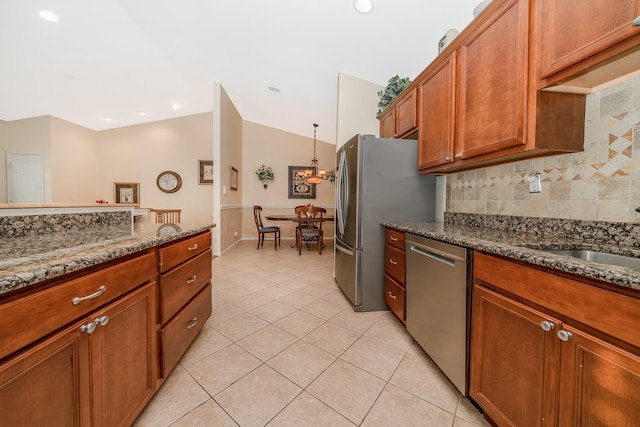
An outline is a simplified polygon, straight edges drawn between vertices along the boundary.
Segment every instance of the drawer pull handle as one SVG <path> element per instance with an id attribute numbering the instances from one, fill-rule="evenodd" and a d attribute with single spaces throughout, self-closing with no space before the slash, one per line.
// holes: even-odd
<path id="1" fill-rule="evenodd" d="M 394 236 L 390 236 L 390 240 L 393 241 L 399 241 L 397 240 L 399 239 Z"/>
<path id="2" fill-rule="evenodd" d="M 188 251 L 193 251 L 198 249 L 199 247 L 197 243 L 192 246 L 188 247 Z"/>
<path id="3" fill-rule="evenodd" d="M 85 300 L 92 299 L 96 298 L 103 294 L 106 290 L 107 289 L 105 285 L 101 285 L 96 292 L 93 293 L 89 295 L 82 297 L 75 297 L 71 300 L 73 305 L 77 305 L 81 302 Z"/>
<path id="4" fill-rule="evenodd" d="M 398 263 L 398 262 L 391 258 L 390 257 L 389 262 L 393 265 L 397 265 Z"/>
<path id="5" fill-rule="evenodd" d="M 398 298 L 390 292 L 388 292 L 389 297 L 395 300 L 396 299 Z"/>
<path id="6" fill-rule="evenodd" d="M 191 285 L 193 283 L 197 280 L 197 275 L 192 275 L 194 276 L 190 279 L 186 280 L 187 285 Z"/>
<path id="7" fill-rule="evenodd" d="M 632 22 L 632 25 L 636 27 L 640 26 L 640 16 L 636 17 Z"/>
<path id="8" fill-rule="evenodd" d="M 89 336 L 90 335 L 94 332 L 96 328 L 96 324 L 93 322 L 89 322 L 89 323 L 81 325 L 80 327 L 80 331 L 82 332 L 86 332 Z"/>
<path id="9" fill-rule="evenodd" d="M 193 328 L 198 322 L 198 321 L 197 317 L 194 317 L 194 318 L 190 320 L 187 326 L 188 331 L 189 330 Z"/>

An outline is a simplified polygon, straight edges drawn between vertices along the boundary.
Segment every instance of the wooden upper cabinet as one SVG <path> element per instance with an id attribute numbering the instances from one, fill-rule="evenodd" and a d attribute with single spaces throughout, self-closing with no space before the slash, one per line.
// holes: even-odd
<path id="1" fill-rule="evenodd" d="M 379 117 L 380 123 L 380 138 L 402 138 L 409 135 L 417 129 L 418 125 L 417 102 L 417 88 L 406 88 L 383 112 Z"/>
<path id="2" fill-rule="evenodd" d="M 419 77 L 420 97 L 419 173 L 447 173 L 540 156 L 580 151 L 584 144 L 585 95 L 538 90 L 536 53 L 530 33 L 535 18 L 527 0 L 494 0 Z"/>
<path id="3" fill-rule="evenodd" d="M 453 162 L 454 152 L 455 98 L 455 62 L 456 54 L 452 53 L 440 65 L 431 72 L 421 78 L 418 84 L 421 115 L 419 125 L 420 131 L 419 136 L 418 159 L 418 168 L 422 170 Z"/>
<path id="4" fill-rule="evenodd" d="M 463 42 L 460 48 L 459 107 L 457 147 L 454 155 L 455 159 L 465 159 L 513 147 L 525 145 L 524 125 L 527 102 L 528 40 L 528 23 L 529 15 L 526 1 L 511 0 L 476 33 Z"/>
<path id="5" fill-rule="evenodd" d="M 634 19 L 640 15 L 640 0 L 581 0 L 578 5 L 575 0 L 547 0 L 539 2 L 540 30 L 540 77 L 545 78 L 579 62 L 593 58 L 601 62 L 611 55 L 605 54 L 597 58 L 593 57 L 597 55 L 619 43 L 640 35 L 640 27 L 635 27 L 631 24 Z M 611 53 L 616 54 L 628 47 L 621 45 L 619 49 L 614 49 Z M 586 66 L 581 66 L 576 72 L 582 71 Z"/>
<path id="6" fill-rule="evenodd" d="M 383 112 L 379 117 L 380 129 L 380 138 L 393 138 L 395 135 L 395 130 L 396 112 L 395 108 L 386 108 Z"/>

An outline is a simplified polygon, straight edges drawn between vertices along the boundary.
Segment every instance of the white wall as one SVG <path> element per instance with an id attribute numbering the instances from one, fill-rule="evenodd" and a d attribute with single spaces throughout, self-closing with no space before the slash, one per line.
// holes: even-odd
<path id="1" fill-rule="evenodd" d="M 0 120 L 0 203 L 7 203 L 6 182 L 6 152 L 8 149 L 8 122 Z"/>
<path id="2" fill-rule="evenodd" d="M 104 194 L 98 190 L 98 180 L 93 178 L 100 165 L 100 159 L 97 152 L 97 133 L 81 126 L 50 116 L 50 138 L 52 181 L 52 202 L 60 201 L 66 203 L 88 203 L 100 199 L 111 200 L 111 194 Z"/>
<path id="3" fill-rule="evenodd" d="M 98 183 L 97 190 L 101 198 L 114 201 L 114 182 L 131 182 L 140 184 L 140 206 L 145 208 L 168 209 L 182 209 L 182 223 L 210 223 L 212 219 L 212 185 L 199 185 L 199 167 L 198 160 L 213 160 L 212 143 L 213 117 L 210 112 L 194 115 L 108 130 L 99 132 L 97 136 L 97 155 L 100 161 L 97 169 Z M 182 187 L 177 193 L 165 193 L 157 188 L 156 179 L 160 173 L 167 170 L 176 172 L 182 177 Z"/>
<path id="4" fill-rule="evenodd" d="M 379 135 L 379 122 L 376 117 L 377 107 L 379 100 L 378 91 L 383 90 L 384 87 L 344 73 L 339 73 L 338 78 L 338 95 L 336 149 L 340 147 L 352 137 L 358 133 L 365 134 Z"/>

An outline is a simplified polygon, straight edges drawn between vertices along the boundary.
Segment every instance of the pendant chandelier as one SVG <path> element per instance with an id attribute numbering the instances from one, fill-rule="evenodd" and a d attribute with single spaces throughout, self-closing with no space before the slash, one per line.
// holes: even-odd
<path id="1" fill-rule="evenodd" d="M 314 155 L 311 164 L 311 169 L 304 170 L 298 172 L 298 176 L 305 177 L 309 184 L 320 184 L 323 180 L 327 180 L 331 177 L 331 173 L 323 169 L 319 169 L 318 165 L 318 161 L 316 158 L 316 132 L 318 125 L 314 123 Z"/>

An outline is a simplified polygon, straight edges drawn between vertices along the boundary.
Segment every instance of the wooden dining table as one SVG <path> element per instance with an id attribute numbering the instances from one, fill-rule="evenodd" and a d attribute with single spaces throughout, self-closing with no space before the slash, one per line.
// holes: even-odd
<path id="1" fill-rule="evenodd" d="M 288 221 L 297 222 L 298 220 L 297 215 L 281 214 L 276 215 L 269 215 L 265 216 L 265 219 L 275 221 Z M 323 215 L 322 222 L 334 222 L 334 216 L 330 215 Z M 321 220 L 317 217 L 316 221 L 318 222 Z"/>
<path id="2" fill-rule="evenodd" d="M 285 221 L 298 222 L 298 218 L 297 215 L 285 214 L 276 214 L 270 215 L 265 216 L 265 219 L 275 221 Z M 334 216 L 330 215 L 323 215 L 322 222 L 334 222 Z M 296 247 L 296 244 L 291 244 L 290 247 L 292 248 Z M 316 218 L 315 222 L 320 222 L 320 218 Z M 325 244 L 323 247 L 327 245 Z"/>

